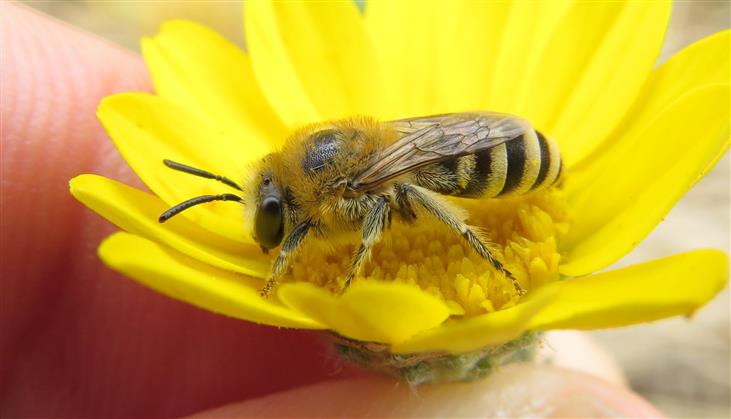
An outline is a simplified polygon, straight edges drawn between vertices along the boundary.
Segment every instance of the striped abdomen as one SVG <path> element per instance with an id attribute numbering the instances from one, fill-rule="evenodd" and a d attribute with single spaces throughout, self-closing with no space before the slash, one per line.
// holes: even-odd
<path id="1" fill-rule="evenodd" d="M 466 197 L 477 197 L 490 198 L 524 194 L 528 192 L 552 185 L 558 180 L 562 166 L 560 154 L 557 144 L 537 131 L 530 130 L 523 135 L 505 143 L 477 153 L 453 158 L 424 168 L 414 173 L 416 184 L 443 194 Z"/>

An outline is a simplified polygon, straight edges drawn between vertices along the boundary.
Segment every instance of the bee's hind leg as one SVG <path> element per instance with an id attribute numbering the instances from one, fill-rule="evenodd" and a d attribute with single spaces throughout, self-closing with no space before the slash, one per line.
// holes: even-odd
<path id="1" fill-rule="evenodd" d="M 259 292 L 264 297 L 268 297 L 281 276 L 285 273 L 287 269 L 300 249 L 301 245 L 312 225 L 309 221 L 305 221 L 297 226 L 286 238 L 278 255 L 273 264 L 270 275 L 264 286 Z"/>
<path id="2" fill-rule="evenodd" d="M 511 273 L 506 269 L 502 263 L 493 256 L 487 247 L 479 238 L 474 231 L 438 199 L 433 197 L 430 193 L 422 191 L 422 188 L 413 185 L 405 184 L 401 184 L 396 186 L 397 192 L 397 200 L 403 200 L 423 209 L 437 220 L 448 226 L 451 230 L 463 237 L 467 242 L 480 256 L 486 260 L 496 269 L 502 273 L 512 281 L 516 290 L 520 295 L 525 292 Z"/>
<path id="3" fill-rule="evenodd" d="M 367 214 L 363 223 L 362 232 L 362 240 L 351 261 L 351 267 L 342 289 L 341 293 L 347 289 L 361 268 L 363 263 L 368 259 L 372 248 L 379 240 L 390 218 L 390 203 L 388 197 L 381 196 Z"/>

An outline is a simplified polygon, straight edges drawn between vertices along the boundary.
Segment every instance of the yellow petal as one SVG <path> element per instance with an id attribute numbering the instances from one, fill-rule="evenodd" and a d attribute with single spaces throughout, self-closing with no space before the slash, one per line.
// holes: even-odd
<path id="1" fill-rule="evenodd" d="M 563 108 L 573 93 L 584 93 L 576 91 L 577 84 L 590 66 L 596 54 L 601 54 L 603 41 L 617 35 L 611 30 L 622 18 L 626 10 L 631 10 L 637 7 L 626 2 L 571 2 L 565 9 L 550 33 L 544 35 L 545 39 L 540 41 L 541 48 L 538 54 L 527 62 L 521 72 L 522 81 L 518 82 L 515 89 L 518 102 L 507 109 L 529 119 L 536 127 L 561 141 L 563 158 L 569 149 L 567 139 L 556 137 L 554 133 L 555 123 L 559 115 L 565 113 Z M 635 31 L 631 31 L 625 35 L 629 36 Z"/>
<path id="2" fill-rule="evenodd" d="M 457 319 L 449 321 L 437 328 L 430 329 L 418 334 L 406 341 L 392 345 L 391 351 L 395 353 L 409 353 L 431 351 L 447 351 L 451 353 L 458 353 L 472 351 L 491 345 L 497 345 L 516 338 L 527 330 L 532 317 L 555 298 L 556 292 L 555 288 L 543 287 L 513 307 L 466 319 Z"/>
<path id="3" fill-rule="evenodd" d="M 699 87 L 710 85 L 728 83 L 730 71 L 730 58 L 731 30 L 726 30 L 707 37 L 692 44 L 673 56 L 656 70 L 647 81 L 637 99 L 632 111 L 627 117 L 622 127 L 613 135 L 609 136 L 586 158 L 581 161 L 578 165 L 580 169 L 593 164 L 595 160 L 604 156 L 608 148 L 627 132 L 646 123 L 647 119 L 655 117 L 676 100 L 685 94 Z M 576 165 L 571 171 L 577 171 Z"/>
<path id="4" fill-rule="evenodd" d="M 278 295 L 284 303 L 341 335 L 358 340 L 385 343 L 402 342 L 420 331 L 436 327 L 449 317 L 449 309 L 444 302 L 414 286 L 399 283 L 370 281 L 360 281 L 355 283 L 341 296 L 336 296 L 310 283 L 281 284 Z"/>
<path id="5" fill-rule="evenodd" d="M 363 114 L 374 115 L 378 109 L 376 105 L 380 98 L 381 82 L 372 47 L 364 29 L 362 19 L 354 2 L 284 2 L 257 1 L 245 3 L 244 17 L 247 43 L 256 75 L 269 100 L 290 127 L 320 120 Z"/>
<path id="6" fill-rule="evenodd" d="M 491 49 L 493 53 L 487 57 L 489 70 L 476 77 L 486 77 L 490 83 L 483 93 L 486 97 L 482 107 L 491 110 L 519 114 L 524 113 L 525 103 L 535 100 L 538 93 L 557 87 L 553 85 L 533 86 L 527 82 L 530 75 L 535 71 L 554 64 L 553 60 L 545 61 L 545 50 L 554 47 L 551 43 L 557 30 L 576 30 L 575 25 L 571 20 L 573 15 L 569 13 L 569 7 L 577 7 L 567 0 L 546 1 L 488 2 L 498 4 L 510 10 L 504 15 L 490 15 L 491 26 L 501 28 L 498 35 L 490 34 L 492 39 L 482 39 L 481 43 L 489 42 L 498 44 Z M 475 22 L 474 27 L 486 34 L 493 29 L 484 28 L 484 24 Z M 471 67 L 470 63 L 466 62 L 462 66 Z M 480 54 L 479 48 L 473 54 Z"/>
<path id="7" fill-rule="evenodd" d="M 536 329 L 553 329 L 557 328 L 588 329 L 615 327 L 644 322 L 677 315 L 690 315 L 714 296 L 725 286 L 728 276 L 728 258 L 723 252 L 715 250 L 699 250 L 613 271 L 585 277 L 556 282 L 546 286 L 557 288 L 558 293 L 553 302 L 533 318 L 530 327 Z"/>
<path id="8" fill-rule="evenodd" d="M 165 245 L 197 260 L 222 269 L 242 273 L 264 279 L 269 271 L 270 263 L 269 258 L 263 256 L 258 246 L 253 243 L 247 245 L 226 239 L 201 228 L 181 217 L 176 217 L 161 225 L 156 219 L 167 207 L 159 198 L 123 184 L 97 175 L 80 175 L 70 181 L 71 194 L 85 205 L 126 231 Z"/>
<path id="9" fill-rule="evenodd" d="M 310 329 L 323 329 L 322 325 L 272 301 L 263 298 L 258 295 L 257 287 L 261 285 L 260 280 L 217 269 L 189 258 L 173 250 L 132 234 L 118 233 L 109 237 L 100 245 L 99 255 L 108 266 L 163 294 L 213 312 L 249 321 L 276 326 Z"/>
<path id="10" fill-rule="evenodd" d="M 425 3 L 372 1 L 366 6 L 366 23 L 375 45 L 386 83 L 387 108 L 392 116 L 420 115 L 438 112 L 456 112 L 475 109 L 486 109 L 522 114 L 532 120 L 538 127 L 563 140 L 552 132 L 557 121 L 560 133 L 569 136 L 564 152 L 572 162 L 572 144 L 587 140 L 583 135 L 588 126 L 592 128 L 592 142 L 579 144 L 576 148 L 594 145 L 613 128 L 632 102 L 655 62 L 662 40 L 670 9 L 669 2 L 570 3 L 562 1 L 542 2 L 433 2 Z M 587 118 L 584 111 L 587 103 L 605 110 Z M 568 106 L 577 112 L 563 111 Z M 574 133 L 581 129 L 580 138 Z"/>
<path id="11" fill-rule="evenodd" d="M 440 35 L 444 35 L 443 26 L 453 30 L 453 15 L 445 14 L 445 21 L 440 21 L 440 13 L 449 11 L 441 7 L 441 3 L 433 2 L 423 4 L 406 1 L 372 1 L 366 4 L 365 15 L 366 28 L 378 55 L 378 61 L 383 72 L 385 107 L 385 118 L 393 118 L 407 116 L 422 116 L 437 112 L 439 102 L 436 94 L 439 81 L 437 65 L 442 61 L 438 54 Z M 460 48 L 454 44 L 453 48 Z"/>
<path id="12" fill-rule="evenodd" d="M 257 140 L 281 142 L 286 134 L 283 124 L 266 101 L 254 77 L 249 58 L 238 47 L 207 27 L 193 22 L 178 20 L 164 23 L 159 34 L 142 40 L 142 51 L 154 82 L 156 92 L 162 97 L 170 100 L 186 108 L 219 129 L 224 126 L 238 135 L 237 141 L 246 141 L 248 135 Z"/>
<path id="13" fill-rule="evenodd" d="M 151 190 L 170 206 L 199 195 L 235 192 L 227 186 L 215 181 L 194 176 L 170 169 L 163 165 L 162 160 L 169 159 L 210 171 L 227 177 L 240 183 L 249 163 L 271 150 L 269 144 L 261 139 L 230 137 L 230 133 L 208 124 L 189 111 L 164 99 L 141 93 L 125 93 L 105 98 L 99 106 L 98 116 L 118 149 L 127 162 Z M 230 202 L 218 202 L 198 206 L 184 212 L 179 216 L 188 218 L 210 230 L 234 240 L 247 241 L 250 234 L 243 229 L 243 213 L 239 204 Z"/>
<path id="14" fill-rule="evenodd" d="M 630 117 L 613 135 L 611 139 L 572 169 L 566 183 L 569 201 L 575 212 L 575 222 L 564 242 L 569 250 L 568 263 L 561 268 L 565 275 L 582 275 L 605 267 L 631 250 L 662 218 L 677 200 L 708 171 L 729 146 L 729 31 L 724 31 L 697 42 L 684 50 L 661 66 L 648 80 Z"/>
<path id="15" fill-rule="evenodd" d="M 606 152 L 605 156 L 585 173 L 575 173 L 566 180 L 570 192 L 569 203 L 576 215 L 569 236 L 564 240 L 568 250 L 559 272 L 569 276 L 578 276 L 604 268 L 629 252 L 656 226 L 688 189 L 697 182 L 729 146 L 729 85 L 725 84 L 700 88 L 682 97 L 653 119 L 649 115 L 645 121 L 646 125 L 626 133 L 624 139 Z"/>
<path id="16" fill-rule="evenodd" d="M 416 3 L 405 1 L 370 1 L 365 10 L 367 29 L 374 43 L 386 86 L 383 99 L 383 108 L 387 118 L 424 115 L 442 112 L 461 112 L 478 109 L 502 110 L 494 106 L 503 98 L 513 98 L 516 87 L 522 79 L 519 74 L 526 59 L 540 53 L 540 43 L 560 16 L 565 2 L 516 3 L 512 2 L 459 2 L 433 1 Z"/>
<path id="17" fill-rule="evenodd" d="M 570 166 L 595 148 L 615 127 L 632 105 L 655 64 L 661 48 L 671 9 L 671 1 L 637 2 L 575 3 L 559 27 L 535 70 L 529 89 L 553 84 L 552 91 L 529 98 L 527 116 L 536 114 L 538 126 L 545 126 L 551 135 L 560 141 L 564 162 Z"/>
<path id="18" fill-rule="evenodd" d="M 298 76 L 296 70 L 287 50 L 281 40 L 280 30 L 276 25 L 276 20 L 271 3 L 264 1 L 244 2 L 244 25 L 247 47 L 256 79 L 266 95 L 268 101 L 274 108 L 286 125 L 291 128 L 302 124 L 319 120 L 321 117 Z"/>
<path id="19" fill-rule="evenodd" d="M 497 50 L 499 35 L 503 28 L 511 7 L 510 3 L 498 2 L 451 2 L 438 1 L 433 3 L 385 2 L 374 2 L 366 11 L 370 31 L 378 43 L 379 58 L 388 72 L 389 91 L 395 113 L 405 116 L 421 116 L 435 113 L 458 112 L 483 108 L 485 95 L 492 71 L 491 55 Z"/>

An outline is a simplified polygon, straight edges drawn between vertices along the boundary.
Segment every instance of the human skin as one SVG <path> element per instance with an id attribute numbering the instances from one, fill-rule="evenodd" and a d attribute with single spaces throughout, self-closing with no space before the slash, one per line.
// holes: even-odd
<path id="1" fill-rule="evenodd" d="M 2 106 L 0 236 L 1 289 L 0 312 L 0 417 L 56 416 L 99 417 L 177 416 L 195 413 L 211 416 L 391 416 L 493 416 L 498 414 L 552 416 L 659 416 L 658 412 L 623 386 L 616 370 L 595 348 L 574 344 L 555 347 L 556 365 L 518 365 L 505 368 L 487 380 L 466 384 L 425 386 L 413 391 L 403 384 L 356 370 L 333 357 L 320 333 L 260 326 L 216 315 L 168 298 L 140 286 L 103 266 L 96 256 L 96 245 L 116 228 L 75 201 L 68 193 L 68 179 L 82 173 L 98 173 L 144 189 L 120 156 L 94 116 L 96 107 L 103 96 L 124 91 L 151 91 L 151 82 L 139 56 L 20 6 L 2 2 Z"/>

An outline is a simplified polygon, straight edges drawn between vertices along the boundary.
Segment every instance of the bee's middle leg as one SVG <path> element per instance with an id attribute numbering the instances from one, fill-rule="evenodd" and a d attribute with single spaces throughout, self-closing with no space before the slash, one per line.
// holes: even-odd
<path id="1" fill-rule="evenodd" d="M 390 203 L 388 197 L 381 196 L 367 214 L 363 223 L 362 230 L 362 242 L 352 258 L 351 267 L 341 293 L 345 291 L 350 285 L 355 276 L 369 256 L 372 248 L 379 240 L 389 220 L 390 214 Z"/>
<path id="2" fill-rule="evenodd" d="M 397 185 L 397 199 L 404 200 L 414 205 L 422 208 L 433 217 L 447 226 L 456 233 L 462 236 L 467 242 L 480 256 L 486 260 L 496 269 L 502 273 L 512 281 L 515 288 L 518 293 L 522 294 L 524 291 L 512 274 L 508 271 L 500 261 L 495 258 L 486 246 L 472 229 L 442 203 L 427 192 L 422 192 L 421 188 L 413 185 L 405 184 Z"/>

